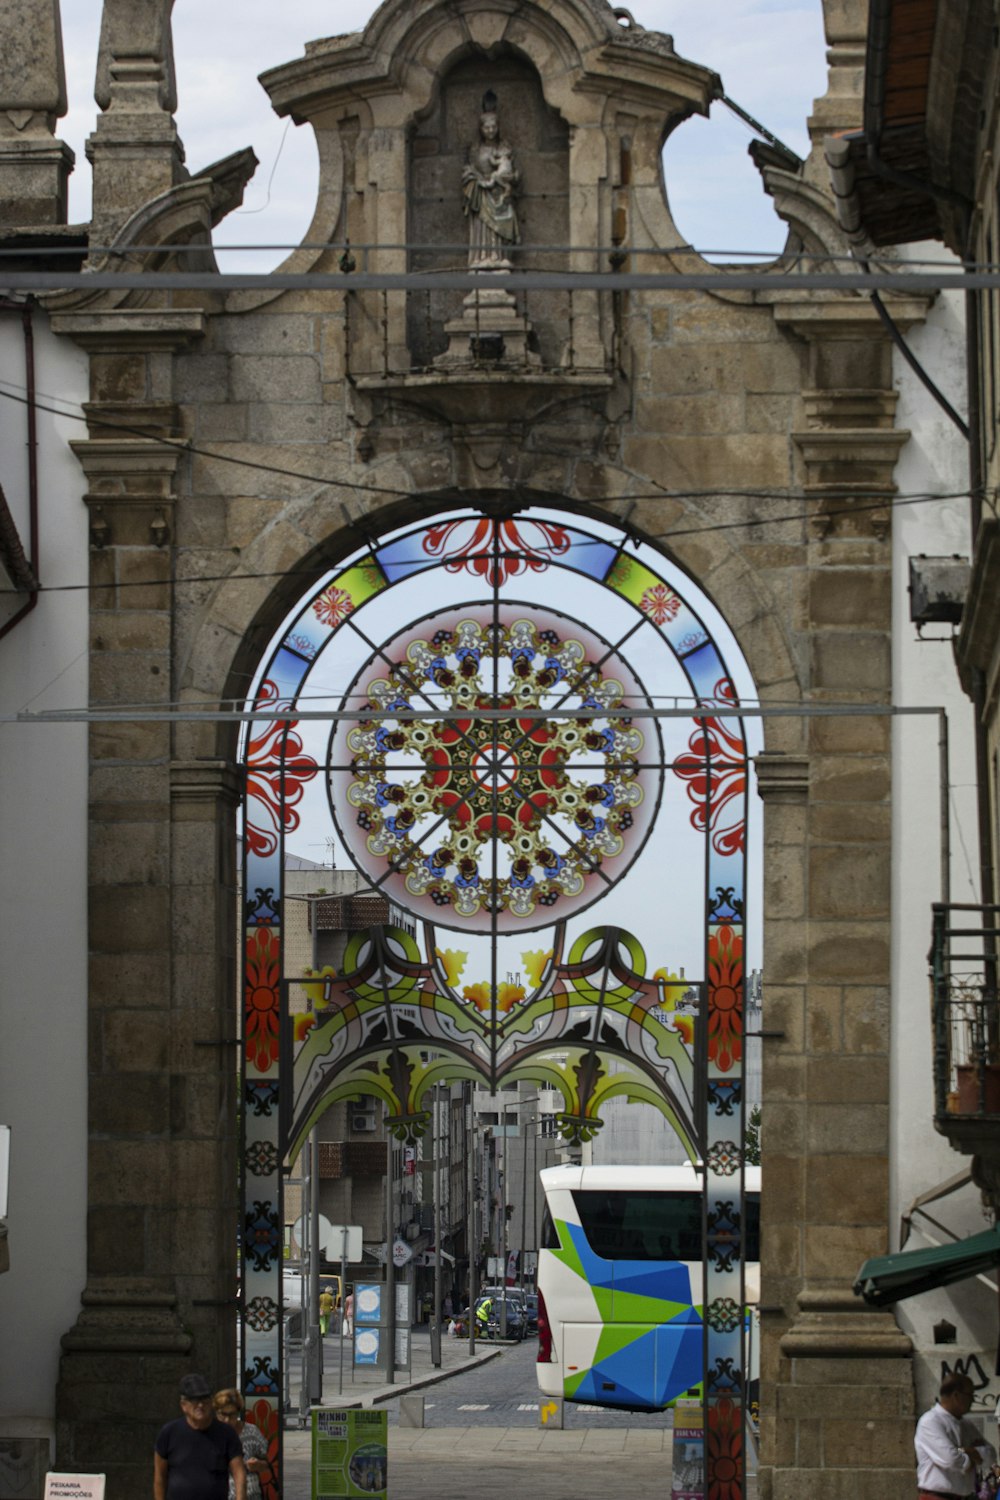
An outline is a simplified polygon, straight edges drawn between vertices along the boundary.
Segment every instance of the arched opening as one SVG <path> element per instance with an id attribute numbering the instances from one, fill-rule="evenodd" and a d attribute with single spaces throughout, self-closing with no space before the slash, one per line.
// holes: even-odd
<path id="1" fill-rule="evenodd" d="M 749 759 L 759 747 L 759 722 L 740 713 L 757 695 L 739 645 L 712 601 L 678 565 L 611 523 L 542 505 L 498 512 L 463 506 L 373 536 L 312 584 L 274 632 L 256 671 L 244 744 L 245 1203 L 244 1380 L 261 1401 L 279 1401 L 283 1158 L 294 1156 L 330 1106 L 377 1100 L 393 1135 L 407 1150 L 426 1131 L 438 1085 L 460 1081 L 494 1094 L 524 1084 L 547 1096 L 555 1131 L 568 1147 L 585 1151 L 619 1098 L 654 1108 L 704 1177 L 708 1227 L 704 1244 L 705 1365 L 709 1396 L 739 1423 L 743 1392 L 742 1306 L 743 1015 L 747 968 L 759 950 L 759 832 L 749 807 Z M 357 921 L 336 962 L 321 961 L 317 903 L 310 972 L 292 971 L 290 858 L 307 861 L 321 843 L 334 871 L 350 871 Z"/>

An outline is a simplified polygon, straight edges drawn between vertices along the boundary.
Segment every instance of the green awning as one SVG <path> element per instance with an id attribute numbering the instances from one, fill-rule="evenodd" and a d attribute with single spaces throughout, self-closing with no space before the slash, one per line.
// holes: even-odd
<path id="1" fill-rule="evenodd" d="M 854 1285 L 854 1292 L 872 1306 L 883 1307 L 932 1289 L 975 1276 L 1000 1265 L 1000 1224 L 971 1237 L 951 1244 L 871 1258 L 862 1265 Z"/>

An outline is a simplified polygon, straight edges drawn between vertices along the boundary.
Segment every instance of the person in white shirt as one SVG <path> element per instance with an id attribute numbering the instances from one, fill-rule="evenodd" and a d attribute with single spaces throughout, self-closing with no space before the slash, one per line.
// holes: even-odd
<path id="1" fill-rule="evenodd" d="M 997 1453 L 967 1418 L 974 1396 L 974 1384 L 966 1375 L 949 1375 L 942 1382 L 937 1403 L 918 1420 L 915 1436 L 918 1496 L 935 1500 L 961 1500 L 975 1493 L 976 1471 L 997 1462 Z"/>

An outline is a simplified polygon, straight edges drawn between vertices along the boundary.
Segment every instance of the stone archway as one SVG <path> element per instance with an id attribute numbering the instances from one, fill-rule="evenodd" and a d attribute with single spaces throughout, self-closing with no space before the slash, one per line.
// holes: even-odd
<path id="1" fill-rule="evenodd" d="M 138 305 L 98 291 L 58 300 L 52 326 L 92 354 L 91 437 L 78 446 L 92 519 L 91 691 L 94 709 L 140 702 L 162 710 L 117 731 L 98 721 L 91 730 L 88 1281 L 81 1318 L 66 1338 L 59 1399 L 61 1463 L 105 1469 L 121 1496 L 147 1489 L 146 1445 L 185 1364 L 230 1374 L 236 1157 L 233 1051 L 236 729 L 212 716 L 243 701 L 280 609 L 374 528 L 384 529 L 456 500 L 559 503 L 623 520 L 681 561 L 737 632 L 762 700 L 785 715 L 768 720 L 757 776 L 764 798 L 768 997 L 765 1240 L 764 1471 L 795 1471 L 794 1485 L 826 1496 L 873 1469 L 882 1495 L 909 1484 L 898 1415 L 877 1418 L 865 1384 L 906 1386 L 905 1346 L 885 1320 L 845 1312 L 844 1290 L 861 1260 L 886 1248 L 889 743 L 878 708 L 890 699 L 889 501 L 899 446 L 887 345 L 870 305 L 852 292 L 728 294 L 721 267 L 716 292 L 642 291 L 615 314 L 613 289 L 582 293 L 571 368 L 432 379 L 408 371 L 404 293 L 391 294 L 383 325 L 362 322 L 356 296 L 270 290 Z M 659 153 L 664 129 L 709 104 L 715 75 L 677 56 L 671 43 L 588 1 L 511 7 L 386 4 L 351 48 L 319 46 L 265 77 L 276 107 L 315 127 L 322 167 L 314 240 L 368 242 L 383 269 L 403 271 L 409 134 L 444 68 L 467 53 L 489 74 L 489 51 L 501 38 L 533 61 L 547 102 L 569 124 L 570 238 L 590 257 L 622 224 L 629 243 L 674 267 L 689 266 L 664 198 Z M 94 215 L 104 240 L 121 229 L 123 245 L 203 241 L 240 186 L 224 173 L 177 186 L 173 135 L 136 190 L 153 204 L 117 200 L 132 143 L 112 114 L 101 132 L 104 196 Z M 791 218 L 836 253 L 805 175 L 768 167 L 768 183 Z M 873 713 L 802 719 L 799 710 L 847 704 Z M 294 269 L 330 263 L 313 249 L 297 252 Z M 848 1359 L 886 1353 L 896 1369 Z"/>
<path id="2" fill-rule="evenodd" d="M 559 510 L 468 505 L 372 539 L 313 584 L 277 629 L 256 673 L 245 743 L 245 1304 L 244 1384 L 259 1416 L 271 1399 L 275 1444 L 280 1436 L 282 1163 L 334 1099 L 361 1092 L 383 1100 L 390 1130 L 407 1140 L 423 1133 L 426 1094 L 439 1079 L 538 1080 L 563 1093 L 562 1135 L 577 1144 L 601 1129 L 601 1101 L 616 1094 L 658 1105 L 705 1176 L 707 1237 L 703 1256 L 706 1399 L 725 1465 L 741 1443 L 745 1366 L 742 1329 L 743 1275 L 743 1004 L 745 976 L 747 888 L 749 762 L 760 728 L 740 715 L 757 693 L 726 624 L 683 571 L 621 529 Z M 297 981 L 284 970 L 284 862 L 297 837 L 332 839 L 371 889 L 410 915 L 416 930 L 381 926 L 353 939 L 342 970 Z M 281 1013 L 288 984 L 304 993 L 291 1041 Z M 528 985 L 498 982 L 517 967 Z M 723 1485 L 710 1464 L 711 1492 Z"/>

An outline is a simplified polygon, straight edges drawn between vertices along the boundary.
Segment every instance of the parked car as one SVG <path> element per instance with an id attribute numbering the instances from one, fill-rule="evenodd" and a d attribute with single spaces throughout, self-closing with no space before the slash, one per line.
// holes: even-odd
<path id="1" fill-rule="evenodd" d="M 495 1292 L 488 1290 L 476 1300 L 476 1314 L 488 1300 L 491 1304 L 486 1329 L 486 1338 L 499 1338 L 504 1337 L 519 1341 L 525 1336 L 526 1326 L 526 1318 L 525 1307 L 518 1294 L 509 1290 L 505 1293 L 499 1289 Z M 481 1328 L 481 1323 L 477 1318 L 477 1329 Z M 504 1307 L 507 1313 L 504 1318 Z"/>
<path id="2" fill-rule="evenodd" d="M 525 1315 L 525 1336 L 538 1336 L 538 1298 L 536 1293 L 524 1293 Z"/>

